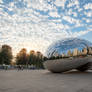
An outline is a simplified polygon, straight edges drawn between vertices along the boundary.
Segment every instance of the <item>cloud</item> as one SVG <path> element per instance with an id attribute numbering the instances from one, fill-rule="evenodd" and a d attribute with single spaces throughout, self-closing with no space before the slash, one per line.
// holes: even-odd
<path id="1" fill-rule="evenodd" d="M 69 16 L 62 16 L 64 17 L 62 18 L 70 23 L 75 25 L 76 26 L 82 25 L 80 23 L 80 20 L 77 19 L 76 21 L 76 19 Z"/>
<path id="2" fill-rule="evenodd" d="M 83 31 L 77 32 L 72 33 L 72 37 L 76 37 L 87 34 L 89 31 L 88 29 L 87 31 Z"/>
<path id="3" fill-rule="evenodd" d="M 3 3 L 3 0 L 0 0 L 0 3 Z"/>
<path id="4" fill-rule="evenodd" d="M 66 6 L 69 8 L 74 7 L 72 6 L 76 6 L 73 8 L 79 8 L 79 0 L 70 0 L 68 5 Z"/>
<path id="5" fill-rule="evenodd" d="M 64 8 L 66 0 L 56 0 L 54 3 L 55 5 L 60 7 L 60 6 Z"/>
<path id="6" fill-rule="evenodd" d="M 88 12 L 84 12 L 84 14 L 88 17 L 92 17 L 92 11 Z"/>
<path id="7" fill-rule="evenodd" d="M 84 9 L 92 9 L 92 3 L 89 3 L 84 5 Z"/>
<path id="8" fill-rule="evenodd" d="M 50 11 L 49 14 L 51 17 L 60 17 L 60 16 L 57 11 Z"/>
<path id="9" fill-rule="evenodd" d="M 77 37 L 85 34 L 89 32 L 88 30 L 83 31 L 81 30 L 77 32 L 75 32 L 71 31 L 72 28 L 80 26 L 85 26 L 86 24 L 81 22 L 83 21 L 79 18 L 78 19 L 79 13 L 73 10 L 75 9 L 72 8 L 66 9 L 65 6 L 66 0 L 57 0 L 51 4 L 46 0 L 23 0 L 22 2 L 20 1 L 23 6 L 19 7 L 18 8 L 19 1 L 15 0 L 14 2 L 11 2 L 5 5 L 3 4 L 0 5 L 0 42 L 1 44 L 5 44 L 6 43 L 11 45 L 12 47 L 13 45 L 13 50 L 16 52 L 18 52 L 18 50 L 24 47 L 27 47 L 28 50 L 31 49 L 39 50 L 44 53 L 46 49 L 49 45 L 57 40 L 70 37 Z M 76 0 L 74 3 L 74 0 L 68 3 L 72 5 L 67 6 L 70 7 L 74 6 L 75 4 L 78 9 L 78 11 L 82 11 L 83 9 L 79 7 L 79 2 Z M 56 7 L 63 7 L 63 9 L 64 11 L 59 12 L 60 9 L 58 8 Z M 67 21 L 69 23 L 62 23 L 64 22 L 63 20 Z M 91 22 L 87 20 L 87 22 L 88 22 L 90 23 Z M 51 2 L 52 0 L 48 1 Z M 89 13 L 91 13 L 90 10 Z M 73 26 L 70 25 L 73 24 Z M 87 28 L 89 27 L 88 25 Z M 2 3 L 4 3 L 3 1 Z M 86 17 L 85 19 L 87 19 Z M 90 14 L 89 15 L 90 17 Z"/>

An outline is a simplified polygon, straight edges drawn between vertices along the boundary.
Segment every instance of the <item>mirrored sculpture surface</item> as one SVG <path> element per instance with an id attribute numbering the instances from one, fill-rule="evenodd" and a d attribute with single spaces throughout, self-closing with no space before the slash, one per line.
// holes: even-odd
<path id="1" fill-rule="evenodd" d="M 70 70 L 75 69 L 82 71 L 86 71 L 87 70 L 91 67 L 92 63 L 92 43 L 89 42 L 85 40 L 76 38 L 71 38 L 67 39 L 64 40 L 60 41 L 59 41 L 53 44 L 49 47 L 47 51 L 47 55 L 49 59 L 50 60 L 48 60 L 45 62 L 44 63 L 45 68 L 51 71 L 52 72 L 65 72 Z"/>

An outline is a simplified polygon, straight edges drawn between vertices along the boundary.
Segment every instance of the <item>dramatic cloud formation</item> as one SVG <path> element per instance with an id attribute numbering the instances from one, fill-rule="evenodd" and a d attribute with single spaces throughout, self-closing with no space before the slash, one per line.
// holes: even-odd
<path id="1" fill-rule="evenodd" d="M 21 48 L 26 47 L 29 51 L 30 49 L 39 50 L 44 53 L 47 47 L 53 42 L 57 40 L 69 37 L 76 37 L 84 35 L 92 31 L 92 1 L 90 0 L 0 0 L 0 44 L 9 44 L 9 45 L 13 46 L 13 50 L 16 52 Z"/>

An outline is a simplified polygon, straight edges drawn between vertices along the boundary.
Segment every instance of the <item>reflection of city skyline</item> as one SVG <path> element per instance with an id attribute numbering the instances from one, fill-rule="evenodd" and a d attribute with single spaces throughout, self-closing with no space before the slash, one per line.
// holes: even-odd
<path id="1" fill-rule="evenodd" d="M 61 54 L 61 55 L 57 52 L 53 53 L 52 56 L 58 57 L 59 56 L 64 57 L 68 57 L 79 56 L 83 56 L 81 55 L 85 56 L 88 55 L 92 55 L 92 47 L 86 47 L 88 48 L 83 48 L 81 51 L 76 48 L 71 51 L 72 50 L 68 50 L 66 54 L 64 53 Z"/>
<path id="2" fill-rule="evenodd" d="M 80 52 L 81 50 L 82 52 L 83 48 L 91 47 L 92 45 L 92 43 L 86 40 L 77 38 L 67 38 L 69 39 L 60 40 L 50 45 L 47 50 L 47 56 L 51 56 L 55 53 L 62 54 L 62 53 L 67 54 L 68 51 L 70 50 L 72 53 L 76 47 Z"/>

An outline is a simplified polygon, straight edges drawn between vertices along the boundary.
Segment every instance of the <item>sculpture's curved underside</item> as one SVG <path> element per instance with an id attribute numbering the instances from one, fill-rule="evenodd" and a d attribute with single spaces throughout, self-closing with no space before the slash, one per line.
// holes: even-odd
<path id="1" fill-rule="evenodd" d="M 63 72 L 67 71 L 78 68 L 79 67 L 83 65 L 87 64 L 87 63 L 92 61 L 92 57 L 82 57 L 84 58 L 77 57 L 79 58 L 75 57 L 77 58 L 69 58 L 63 59 L 51 60 L 45 61 L 44 64 L 45 68 L 52 72 Z"/>

